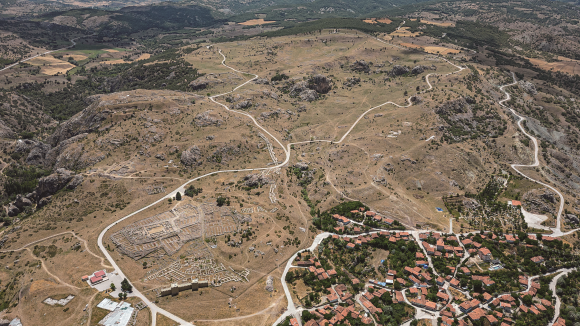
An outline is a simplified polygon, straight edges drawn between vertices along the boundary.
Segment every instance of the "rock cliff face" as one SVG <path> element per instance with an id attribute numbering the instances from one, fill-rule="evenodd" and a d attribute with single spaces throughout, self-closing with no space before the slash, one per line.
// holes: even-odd
<path id="1" fill-rule="evenodd" d="M 19 195 L 16 197 L 15 201 L 9 204 L 8 209 L 8 215 L 12 217 L 17 215 L 26 209 L 26 207 L 30 207 L 37 203 L 37 208 L 41 208 L 50 202 L 52 195 L 65 187 L 70 190 L 73 190 L 83 183 L 84 177 L 66 169 L 58 168 L 55 173 L 40 179 L 35 190 L 25 196 Z"/>
<path id="2" fill-rule="evenodd" d="M 81 141 L 87 137 L 88 133 L 83 133 L 60 142 L 55 146 L 38 141 L 33 141 L 34 144 L 25 161 L 27 164 L 40 166 L 46 169 L 55 169 L 62 168 L 75 170 L 85 168 L 98 162 L 104 158 L 104 155 L 90 155 L 85 152 L 85 146 Z"/>
<path id="3" fill-rule="evenodd" d="M 101 96 L 99 95 L 88 97 L 86 101 L 89 105 L 88 107 L 57 127 L 54 133 L 48 138 L 48 143 L 55 148 L 59 143 L 78 135 L 85 133 L 89 133 L 96 130 L 101 127 L 101 123 L 111 112 L 108 110 L 99 110 L 100 106 L 106 104 L 101 101 L 100 102 Z"/>
<path id="4" fill-rule="evenodd" d="M 66 186 L 70 189 L 74 189 L 83 182 L 83 175 L 77 175 L 73 172 L 65 169 L 59 168 L 56 172 L 48 176 L 41 178 L 35 191 L 36 191 L 37 201 L 41 199 L 54 194 Z"/>

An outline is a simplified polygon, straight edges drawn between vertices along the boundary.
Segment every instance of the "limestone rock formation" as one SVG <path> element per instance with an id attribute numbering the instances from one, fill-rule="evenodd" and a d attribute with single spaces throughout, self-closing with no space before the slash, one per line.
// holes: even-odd
<path id="1" fill-rule="evenodd" d="M 395 65 L 392 69 L 390 73 L 390 75 L 394 76 L 398 76 L 403 75 L 409 72 L 410 70 L 408 67 L 399 65 Z"/>
<path id="2" fill-rule="evenodd" d="M 202 163 L 202 157 L 201 152 L 198 146 L 194 145 L 189 148 L 181 153 L 181 163 L 187 166 L 197 165 L 201 165 Z"/>
<path id="3" fill-rule="evenodd" d="M 19 214 L 20 212 L 20 210 L 14 204 L 10 204 L 8 208 L 8 215 L 9 217 L 13 217 Z"/>
<path id="4" fill-rule="evenodd" d="M 0 137 L 4 138 L 8 138 L 13 139 L 17 137 L 16 133 L 9 127 L 6 124 L 3 120 L 0 120 Z"/>
<path id="5" fill-rule="evenodd" d="M 67 185 L 67 189 L 72 190 L 76 189 L 79 185 L 81 185 L 84 180 L 84 179 L 83 175 L 77 174 L 72 179 Z"/>
<path id="6" fill-rule="evenodd" d="M 244 185 L 248 187 L 258 187 L 269 183 L 271 179 L 269 179 L 260 173 L 255 173 L 257 174 L 249 174 L 244 177 Z"/>
<path id="7" fill-rule="evenodd" d="M 212 125 L 219 126 L 224 122 L 220 119 L 215 116 L 216 115 L 211 115 L 212 110 L 208 110 L 197 115 L 194 119 L 195 125 L 199 127 L 204 127 Z"/>
<path id="8" fill-rule="evenodd" d="M 306 101 L 311 102 L 316 100 L 317 98 L 318 100 L 318 93 L 315 91 L 310 89 L 306 89 L 299 94 L 299 97 L 304 101 Z"/>
<path id="9" fill-rule="evenodd" d="M 272 276 L 268 276 L 266 283 L 265 290 L 269 292 L 273 292 L 274 288 L 273 286 L 274 282 L 274 278 Z"/>
<path id="10" fill-rule="evenodd" d="M 369 64 L 363 60 L 357 61 L 350 65 L 351 70 L 362 72 L 367 72 L 367 74 L 370 70 Z"/>
<path id="11" fill-rule="evenodd" d="M 33 205 L 32 201 L 27 198 L 22 196 L 23 195 L 17 195 L 16 199 L 13 204 L 15 206 L 20 210 L 22 210 L 25 208 L 23 207 L 31 206 Z"/>
<path id="12" fill-rule="evenodd" d="M 62 168 L 58 168 L 56 172 L 48 176 L 44 177 L 40 179 L 37 186 L 35 190 L 37 195 L 37 200 L 54 194 L 64 187 L 75 177 L 75 173 L 71 171 Z"/>
<path id="13" fill-rule="evenodd" d="M 252 106 L 252 102 L 249 100 L 244 100 L 234 105 L 233 109 L 235 110 L 239 110 L 248 108 Z"/>
<path id="14" fill-rule="evenodd" d="M 26 163 L 32 165 L 45 166 L 45 158 L 47 154 L 51 149 L 52 147 L 48 144 L 39 141 L 35 145 L 30 151 L 26 159 Z"/>
<path id="15" fill-rule="evenodd" d="M 329 92 L 332 88 L 330 79 L 323 75 L 319 74 L 314 76 L 311 76 L 308 82 L 308 87 L 313 90 L 320 94 L 325 94 Z"/>
<path id="16" fill-rule="evenodd" d="M 86 101 L 89 105 L 89 106 L 65 122 L 59 125 L 51 136 L 47 140 L 48 144 L 54 147 L 65 140 L 70 139 L 71 137 L 85 133 L 89 133 L 98 129 L 101 127 L 101 123 L 108 117 L 111 112 L 108 110 L 103 110 L 100 108 L 101 102 L 101 96 L 98 95 L 87 97 Z"/>

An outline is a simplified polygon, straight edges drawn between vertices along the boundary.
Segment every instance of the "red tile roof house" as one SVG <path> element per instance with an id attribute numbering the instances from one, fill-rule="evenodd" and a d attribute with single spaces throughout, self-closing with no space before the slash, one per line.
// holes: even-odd
<path id="1" fill-rule="evenodd" d="M 422 244 L 426 251 L 428 255 L 434 255 L 435 251 L 435 250 L 430 244 L 426 242 L 422 242 Z"/>
<path id="2" fill-rule="evenodd" d="M 435 311 L 437 307 L 437 304 L 433 302 L 429 301 L 428 300 L 425 304 L 425 308 L 432 311 Z"/>
<path id="3" fill-rule="evenodd" d="M 95 272 L 93 275 L 89 280 L 91 284 L 96 284 L 101 282 L 107 279 L 106 273 L 105 270 L 102 270 Z"/>
<path id="4" fill-rule="evenodd" d="M 537 257 L 532 257 L 531 259 L 534 263 L 538 264 L 544 262 L 544 258 L 541 256 L 535 256 Z"/>
<path id="5" fill-rule="evenodd" d="M 454 320 L 450 318 L 443 316 L 441 320 L 442 320 L 442 325 L 447 326 L 451 326 L 453 324 Z"/>
<path id="6" fill-rule="evenodd" d="M 336 293 L 332 293 L 328 295 L 326 296 L 328 297 L 326 297 L 329 303 L 333 303 L 338 302 L 338 295 Z"/>
<path id="7" fill-rule="evenodd" d="M 460 283 L 460 281 L 454 278 L 449 282 L 452 287 L 459 289 L 461 288 Z"/>
<path id="8" fill-rule="evenodd" d="M 516 240 L 513 235 L 511 235 L 507 234 L 506 236 L 505 234 L 506 241 L 511 244 L 512 242 L 513 244 Z"/>
<path id="9" fill-rule="evenodd" d="M 491 260 L 491 253 L 489 249 L 485 248 L 482 248 L 478 250 L 478 254 L 481 259 L 486 262 L 492 261 Z"/>
<path id="10" fill-rule="evenodd" d="M 437 294 L 437 298 L 443 301 L 448 301 L 449 297 L 450 296 L 443 292 L 438 292 Z"/>
<path id="11" fill-rule="evenodd" d="M 490 315 L 486 315 L 485 317 L 488 319 L 489 323 L 493 325 L 498 323 L 498 320 L 494 317 L 496 316 Z"/>
<path id="12" fill-rule="evenodd" d="M 485 316 L 485 312 L 483 309 L 479 308 L 478 308 L 473 311 L 469 313 L 468 314 L 469 318 L 474 321 L 476 320 L 480 320 L 481 318 Z"/>
<path id="13" fill-rule="evenodd" d="M 291 326 L 298 326 L 300 325 L 296 318 L 292 318 L 291 320 L 290 318 L 290 322 Z"/>
<path id="14" fill-rule="evenodd" d="M 511 308 L 512 308 L 511 304 L 505 303 L 506 302 L 501 302 L 500 304 L 500 308 L 501 308 L 507 313 L 511 313 Z"/>

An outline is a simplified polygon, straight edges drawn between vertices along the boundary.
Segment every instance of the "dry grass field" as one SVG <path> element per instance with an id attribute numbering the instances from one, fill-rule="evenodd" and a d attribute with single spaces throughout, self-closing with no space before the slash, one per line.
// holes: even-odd
<path id="1" fill-rule="evenodd" d="M 244 21 L 246 22 L 238 23 L 241 25 L 248 26 L 261 25 L 273 23 L 276 21 L 266 21 L 262 18 L 258 18 L 260 19 L 255 19 Z"/>
<path id="2" fill-rule="evenodd" d="M 378 18 L 380 19 L 374 18 L 371 18 L 363 20 L 365 23 L 374 24 L 378 23 L 389 24 L 393 21 L 387 18 Z"/>
<path id="3" fill-rule="evenodd" d="M 425 46 L 409 43 L 400 43 L 401 46 L 403 46 L 414 49 L 418 49 L 427 52 L 427 53 L 444 55 L 453 54 L 459 54 L 461 51 L 455 49 L 451 49 L 446 47 L 436 46 Z"/>
<path id="4" fill-rule="evenodd" d="M 578 74 L 580 71 L 580 61 L 571 59 L 560 56 L 557 57 L 559 61 L 549 62 L 541 59 L 535 58 L 527 58 L 532 64 L 542 69 L 556 72 L 561 72 L 571 74 Z"/>
<path id="5" fill-rule="evenodd" d="M 403 26 L 398 29 L 390 34 L 393 37 L 415 37 L 421 35 L 421 32 L 411 32 L 409 29 L 411 28 Z"/>
<path id="6" fill-rule="evenodd" d="M 35 58 L 26 62 L 34 66 L 41 66 L 41 73 L 47 75 L 52 75 L 63 74 L 72 69 L 76 67 L 76 66 L 68 62 L 61 60 L 55 58 L 49 55 L 44 56 Z"/>

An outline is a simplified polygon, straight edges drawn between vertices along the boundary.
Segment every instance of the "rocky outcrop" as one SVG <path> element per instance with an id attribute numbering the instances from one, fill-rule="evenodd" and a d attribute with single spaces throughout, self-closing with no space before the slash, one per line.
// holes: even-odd
<path id="1" fill-rule="evenodd" d="M 72 190 L 76 189 L 79 185 L 81 185 L 84 180 L 84 179 L 83 175 L 77 174 L 79 175 L 75 175 L 72 179 L 67 185 L 67 189 Z"/>
<path id="2" fill-rule="evenodd" d="M 35 145 L 36 147 L 37 142 L 33 140 L 25 139 L 19 139 L 16 143 L 14 149 L 15 152 L 19 153 L 23 153 L 28 152 L 33 149 Z"/>
<path id="3" fill-rule="evenodd" d="M 299 162 L 295 164 L 294 163 L 294 167 L 299 169 L 303 171 L 308 169 L 308 163 L 303 162 Z"/>
<path id="4" fill-rule="evenodd" d="M 467 114 L 472 113 L 468 106 L 466 100 L 463 98 L 459 98 L 454 100 L 448 101 L 439 106 L 434 112 L 440 115 L 452 115 Z"/>
<path id="5" fill-rule="evenodd" d="M 236 110 L 246 109 L 252 106 L 252 102 L 249 100 L 244 100 L 234 105 L 233 109 Z"/>
<path id="6" fill-rule="evenodd" d="M 248 187 L 259 187 L 269 183 L 270 179 L 260 173 L 255 173 L 257 174 L 249 174 L 244 177 L 244 185 Z"/>
<path id="7" fill-rule="evenodd" d="M 281 109 L 278 108 L 278 109 L 271 111 L 267 112 L 263 112 L 260 114 L 260 118 L 265 119 L 267 119 L 273 116 L 277 117 L 282 113 Z"/>
<path id="8" fill-rule="evenodd" d="M 350 69 L 354 71 L 364 72 L 368 73 L 370 70 L 369 64 L 364 61 L 365 60 L 361 60 L 359 61 L 355 61 L 352 65 L 351 63 Z"/>
<path id="9" fill-rule="evenodd" d="M 8 208 L 8 216 L 11 217 L 17 216 L 20 212 L 20 210 L 14 204 L 10 204 Z"/>
<path id="10" fill-rule="evenodd" d="M 570 214 L 566 214 L 565 217 L 565 221 L 570 224 L 578 224 L 580 223 L 580 219 L 576 216 L 578 215 Z"/>
<path id="11" fill-rule="evenodd" d="M 327 94 L 332 88 L 331 84 L 331 80 L 325 76 L 320 74 L 319 74 L 309 78 L 308 84 L 308 88 L 309 88 L 315 91 L 320 94 Z"/>
<path id="12" fill-rule="evenodd" d="M 351 87 L 356 85 L 360 83 L 361 79 L 358 77 L 348 77 L 346 81 L 342 84 L 347 87 Z"/>
<path id="13" fill-rule="evenodd" d="M 399 76 L 409 73 L 410 69 L 406 66 L 396 65 L 391 69 L 390 74 L 390 75 L 395 76 Z"/>
<path id="14" fill-rule="evenodd" d="M 274 278 L 272 276 L 268 276 L 266 283 L 265 290 L 269 292 L 273 292 L 274 290 L 274 286 L 273 288 L 274 282 Z"/>
<path id="15" fill-rule="evenodd" d="M 269 80 L 265 78 L 258 78 L 254 80 L 254 83 L 257 84 L 265 84 L 265 85 L 269 84 Z"/>
<path id="16" fill-rule="evenodd" d="M 17 136 L 15 132 L 9 127 L 6 124 L 3 120 L 0 120 L 0 138 L 4 138 L 15 139 Z"/>
<path id="17" fill-rule="evenodd" d="M 50 203 L 52 196 L 49 196 L 42 198 L 38 201 L 37 208 L 38 209 L 43 207 Z"/>
<path id="18" fill-rule="evenodd" d="M 232 159 L 238 156 L 240 152 L 240 147 L 237 146 L 227 145 L 216 149 L 212 154 L 207 157 L 208 162 L 219 163 L 226 163 L 230 161 Z"/>
<path id="19" fill-rule="evenodd" d="M 302 91 L 299 95 L 300 98 L 304 101 L 312 102 L 318 99 L 318 94 L 316 91 L 309 89 Z"/>
<path id="20" fill-rule="evenodd" d="M 199 127 L 204 127 L 212 125 L 220 126 L 223 122 L 224 121 L 210 114 L 213 110 L 209 110 L 204 112 L 197 115 L 194 119 L 195 125 Z"/>
<path id="21" fill-rule="evenodd" d="M 419 66 L 416 66 L 411 69 L 411 73 L 415 75 L 421 74 L 422 73 L 426 70 L 431 69 L 431 67 L 422 65 L 417 65 Z"/>
<path id="22" fill-rule="evenodd" d="M 202 163 L 202 157 L 201 152 L 198 146 L 194 145 L 189 148 L 181 153 L 181 157 L 180 159 L 181 163 L 185 165 L 186 166 L 201 165 Z"/>
<path id="23" fill-rule="evenodd" d="M 17 195 L 16 199 L 13 203 L 13 205 L 17 207 L 18 209 L 22 211 L 25 207 L 32 206 L 33 204 L 33 202 L 29 199 L 21 195 Z"/>
<path id="24" fill-rule="evenodd" d="M 48 176 L 44 177 L 40 179 L 37 186 L 35 190 L 37 195 L 37 201 L 45 197 L 50 196 L 54 194 L 63 188 L 75 177 L 75 173 L 71 171 L 65 169 L 59 168 L 56 172 Z"/>
<path id="25" fill-rule="evenodd" d="M 35 145 L 30 151 L 29 154 L 26 159 L 26 163 L 30 165 L 46 166 L 45 165 L 46 161 L 45 160 L 46 156 L 48 153 L 52 148 L 53 147 L 49 145 L 39 141 Z"/>
<path id="26" fill-rule="evenodd" d="M 305 81 L 299 81 L 295 83 L 294 83 L 290 89 L 290 96 L 297 96 L 303 91 L 308 89 L 308 83 Z"/>
<path id="27" fill-rule="evenodd" d="M 208 80 L 200 79 L 199 78 L 189 83 L 189 87 L 193 90 L 201 90 L 207 88 L 209 84 L 209 82 Z"/>
<path id="28" fill-rule="evenodd" d="M 520 87 L 525 91 L 530 94 L 535 95 L 538 93 L 534 84 L 528 81 L 521 80 L 518 82 Z"/>
<path id="29" fill-rule="evenodd" d="M 85 133 L 89 133 L 100 128 L 102 122 L 112 113 L 108 110 L 100 108 L 101 103 L 99 95 L 87 97 L 86 101 L 91 104 L 82 111 L 78 113 L 68 120 L 58 126 L 53 134 L 49 137 L 47 141 L 52 147 L 56 147 L 60 143 L 75 136 Z"/>
<path id="30" fill-rule="evenodd" d="M 411 102 L 417 104 L 423 102 L 423 98 L 417 95 L 413 95 L 415 96 L 411 96 L 410 99 Z"/>

